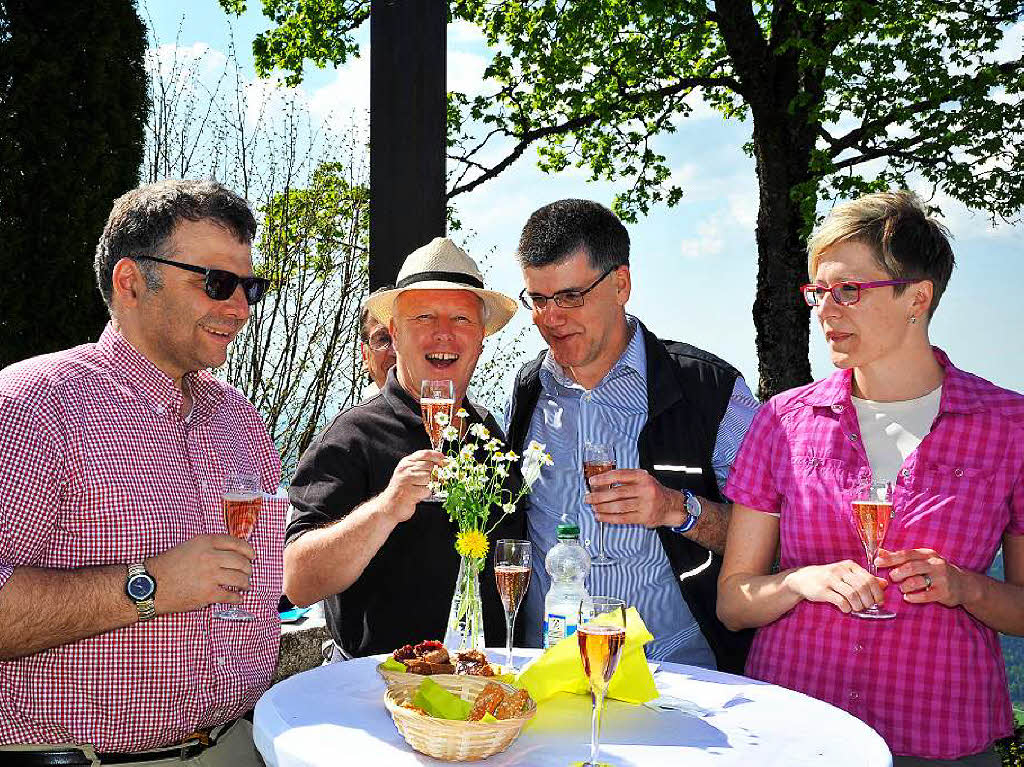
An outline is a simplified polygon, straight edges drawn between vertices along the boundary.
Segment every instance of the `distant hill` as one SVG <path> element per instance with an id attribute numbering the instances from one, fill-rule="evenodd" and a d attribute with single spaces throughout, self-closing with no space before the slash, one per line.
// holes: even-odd
<path id="1" fill-rule="evenodd" d="M 1017 708 L 1024 708 L 1024 637 L 1009 637 L 1002 634 L 1000 637 L 1008 679 L 1011 699 Z M 1002 550 L 1000 550 L 988 575 L 1002 580 L 1003 572 Z"/>

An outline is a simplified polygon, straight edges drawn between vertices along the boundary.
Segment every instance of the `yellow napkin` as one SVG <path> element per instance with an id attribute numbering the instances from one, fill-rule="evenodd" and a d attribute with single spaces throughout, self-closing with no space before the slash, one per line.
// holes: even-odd
<path id="1" fill-rule="evenodd" d="M 590 693 L 590 686 L 584 672 L 577 636 L 573 635 L 565 638 L 546 651 L 518 675 L 516 685 L 527 690 L 534 701 L 538 703 L 559 692 L 582 694 Z M 608 697 L 634 704 L 642 704 L 659 696 L 642 647 L 653 638 L 635 608 L 630 607 L 626 615 L 626 644 L 618 667 L 609 684 Z"/>
<path id="2" fill-rule="evenodd" d="M 473 706 L 472 702 L 464 700 L 443 688 L 427 676 L 420 685 L 413 698 L 412 704 L 421 708 L 433 717 L 454 720 L 466 720 Z"/>

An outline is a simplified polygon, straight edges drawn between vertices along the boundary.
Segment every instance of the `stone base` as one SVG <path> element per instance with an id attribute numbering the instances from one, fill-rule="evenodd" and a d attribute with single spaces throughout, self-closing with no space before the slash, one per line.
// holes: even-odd
<path id="1" fill-rule="evenodd" d="M 322 665 L 324 661 L 322 646 L 324 641 L 330 637 L 321 611 L 313 610 L 297 623 L 283 625 L 278 661 L 272 680 L 273 685 L 297 673 Z"/>

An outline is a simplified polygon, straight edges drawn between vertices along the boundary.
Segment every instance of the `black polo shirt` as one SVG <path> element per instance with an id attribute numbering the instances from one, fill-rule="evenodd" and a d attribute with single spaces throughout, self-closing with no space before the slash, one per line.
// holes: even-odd
<path id="1" fill-rule="evenodd" d="M 333 637 L 347 655 L 359 656 L 392 651 L 399 646 L 429 639 L 443 640 L 460 560 L 454 546 L 457 526 L 449 520 L 440 502 L 419 503 L 413 517 L 397 526 L 357 580 L 346 591 L 326 599 L 327 623 Z M 341 413 L 303 454 L 290 489 L 293 517 L 287 529 L 286 546 L 307 531 L 332 524 L 386 488 L 399 461 L 412 452 L 431 448 L 417 403 L 397 381 L 393 368 L 381 393 Z M 500 538 L 525 538 L 525 525 L 522 510 L 503 519 L 492 534 L 487 565 L 480 576 L 486 641 L 488 647 L 505 645 L 504 615 L 493 577 L 493 542 Z M 471 422 L 483 422 L 496 438 L 503 435 L 496 421 L 485 408 L 466 402 Z M 500 512 L 492 509 L 491 526 Z"/>

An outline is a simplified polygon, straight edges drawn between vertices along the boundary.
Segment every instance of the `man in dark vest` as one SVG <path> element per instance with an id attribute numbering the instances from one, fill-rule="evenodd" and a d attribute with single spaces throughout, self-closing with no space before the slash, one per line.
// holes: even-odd
<path id="1" fill-rule="evenodd" d="M 758 404 L 736 369 L 714 355 L 686 344 L 659 340 L 625 309 L 631 290 L 628 231 L 609 209 L 593 201 L 568 199 L 549 204 L 533 213 L 522 231 L 518 254 L 526 286 L 519 297 L 550 348 L 519 371 L 508 416 L 509 444 L 519 452 L 531 439 L 545 444 L 555 463 L 545 468 L 528 499 L 527 524 L 533 547 L 533 576 L 522 612 L 527 644 L 540 644 L 545 620 L 544 598 L 551 581 L 543 565 L 563 515 L 580 527 L 581 542 L 595 560 L 588 583 L 589 593 L 619 597 L 637 608 L 655 639 L 645 647 L 649 658 L 741 672 L 751 635 L 727 631 L 715 615 L 716 585 L 731 509 L 720 489 Z M 592 477 L 592 493 L 585 486 L 582 465 L 587 443 L 611 445 L 617 469 Z"/>

